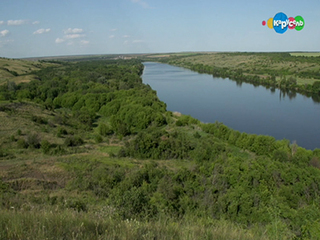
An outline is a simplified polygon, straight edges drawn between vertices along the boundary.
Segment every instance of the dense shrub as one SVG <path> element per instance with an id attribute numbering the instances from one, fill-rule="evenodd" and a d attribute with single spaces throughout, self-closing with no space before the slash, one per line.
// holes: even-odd
<path id="1" fill-rule="evenodd" d="M 79 146 L 83 144 L 84 142 L 84 141 L 81 137 L 77 136 L 69 136 L 65 139 L 64 144 L 64 145 L 70 147 Z"/>
<path id="2" fill-rule="evenodd" d="M 29 147 L 36 148 L 40 148 L 41 144 L 40 143 L 40 136 L 39 138 L 38 134 L 34 133 L 32 134 L 28 134 L 27 137 L 26 142 L 28 146 Z"/>

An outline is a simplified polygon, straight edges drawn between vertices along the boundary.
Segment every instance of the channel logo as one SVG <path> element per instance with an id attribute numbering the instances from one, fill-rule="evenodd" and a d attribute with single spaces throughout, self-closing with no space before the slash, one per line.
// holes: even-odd
<path id="1" fill-rule="evenodd" d="M 301 31 L 304 27 L 305 23 L 304 19 L 300 16 L 296 16 L 295 18 L 291 17 L 288 18 L 287 15 L 282 12 L 278 12 L 274 17 L 275 18 L 269 18 L 266 23 L 266 21 L 263 21 L 262 24 L 263 26 L 267 25 L 271 30 L 273 28 L 277 33 L 282 34 L 286 32 L 289 27 L 290 30 L 294 29 L 298 31 Z"/>

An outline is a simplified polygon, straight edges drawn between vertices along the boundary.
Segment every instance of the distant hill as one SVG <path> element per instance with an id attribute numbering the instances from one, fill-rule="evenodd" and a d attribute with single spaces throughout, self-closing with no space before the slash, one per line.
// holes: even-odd
<path id="1" fill-rule="evenodd" d="M 8 81 L 15 82 L 16 84 L 24 82 L 29 82 L 35 78 L 34 72 L 38 71 L 41 69 L 52 66 L 54 66 L 57 64 L 44 62 L 15 59 L 0 58 L 0 85 L 7 82 Z"/>

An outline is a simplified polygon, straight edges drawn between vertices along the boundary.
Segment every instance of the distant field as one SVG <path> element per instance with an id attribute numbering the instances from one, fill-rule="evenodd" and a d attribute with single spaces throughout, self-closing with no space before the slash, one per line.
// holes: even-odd
<path id="1" fill-rule="evenodd" d="M 27 82 L 29 82 L 34 79 L 34 75 L 31 74 L 31 72 L 40 70 L 40 69 L 51 66 L 55 66 L 57 64 L 32 61 L 23 60 L 15 59 L 10 59 L 0 58 L 0 85 L 7 82 L 8 81 L 12 81 L 16 83 Z"/>
<path id="2" fill-rule="evenodd" d="M 299 56 L 314 57 L 318 57 L 320 56 L 320 52 L 299 52 L 295 53 L 290 53 L 291 56 Z"/>
<path id="3" fill-rule="evenodd" d="M 270 76 L 273 74 L 280 78 L 280 76 L 295 77 L 299 84 L 313 84 L 313 82 L 319 80 L 311 77 L 306 77 L 310 75 L 304 75 L 300 76 L 299 74 L 303 72 L 312 73 L 320 71 L 320 66 L 319 61 L 306 61 L 298 60 L 295 58 L 290 59 L 290 54 L 285 57 L 281 56 L 280 52 L 278 56 L 276 53 L 205 53 L 192 56 L 182 56 L 174 62 L 180 65 L 189 64 L 200 64 L 233 70 L 240 70 L 244 73 L 249 75 Z M 291 55 L 302 56 L 320 56 L 320 53 L 290 53 Z"/>

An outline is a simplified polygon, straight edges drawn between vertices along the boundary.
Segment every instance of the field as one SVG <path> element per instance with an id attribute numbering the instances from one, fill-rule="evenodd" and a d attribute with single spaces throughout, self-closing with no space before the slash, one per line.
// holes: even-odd
<path id="1" fill-rule="evenodd" d="M 318 57 L 320 56 L 320 52 L 296 52 L 294 53 L 290 53 L 290 55 L 294 56 L 298 56 L 313 57 Z"/>
<path id="2" fill-rule="evenodd" d="M 172 60 L 166 59 L 177 65 L 194 64 L 202 64 L 206 66 L 228 69 L 232 71 L 239 71 L 239 70 L 248 75 L 257 75 L 263 78 L 266 77 L 270 77 L 274 74 L 280 79 L 281 76 L 285 76 L 288 78 L 293 77 L 297 79 L 298 85 L 310 84 L 312 85 L 317 79 L 313 77 L 301 77 L 304 75 L 320 72 L 320 61 L 315 61 L 301 60 L 301 58 L 294 58 L 296 57 L 307 56 L 319 57 L 320 53 L 291 53 L 290 56 L 296 56 L 291 58 L 287 56 L 285 57 L 275 53 L 208 53 L 204 54 L 199 54 L 195 56 L 185 55 L 187 56 L 180 55 L 180 57 L 175 59 L 175 55 L 170 55 Z"/>
<path id="3" fill-rule="evenodd" d="M 40 62 L 31 61 L 16 59 L 10 59 L 0 58 L 0 85 L 6 83 L 7 81 L 14 82 L 17 84 L 20 83 L 25 82 L 29 82 L 34 79 L 35 79 L 35 74 L 34 76 L 33 72 L 38 71 L 43 68 L 45 68 L 51 66 L 55 66 L 56 64 Z"/>

